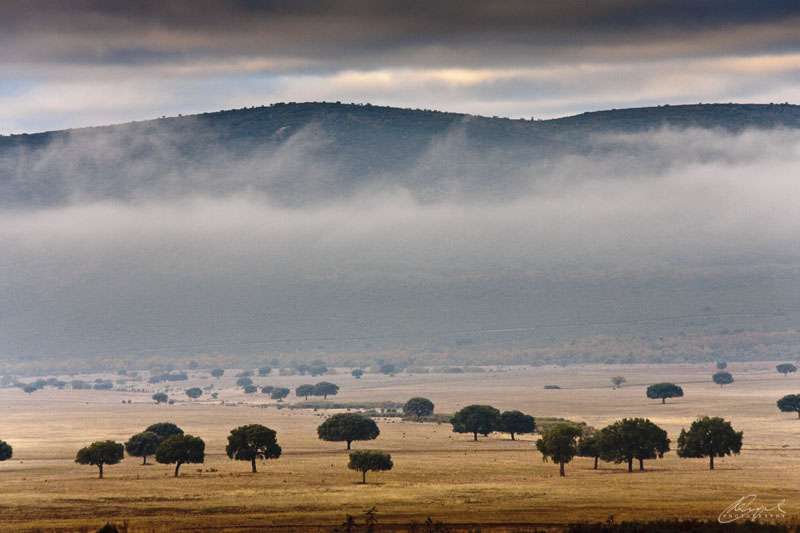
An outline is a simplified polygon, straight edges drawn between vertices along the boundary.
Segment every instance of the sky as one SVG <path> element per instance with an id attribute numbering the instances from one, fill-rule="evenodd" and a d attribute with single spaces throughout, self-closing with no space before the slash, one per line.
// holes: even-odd
<path id="1" fill-rule="evenodd" d="M 582 1 L 394 0 L 282 1 L 144 0 L 135 2 L 111 0 L 4 0 L 0 5 L 0 134 L 34 132 L 293 101 L 337 101 L 431 109 L 516 118 L 550 118 L 601 109 L 702 102 L 800 103 L 800 3 L 792 0 L 608 0 Z"/>

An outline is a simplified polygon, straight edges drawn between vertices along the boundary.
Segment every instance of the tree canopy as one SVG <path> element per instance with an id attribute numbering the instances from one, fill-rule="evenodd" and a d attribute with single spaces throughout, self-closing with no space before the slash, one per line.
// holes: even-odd
<path id="1" fill-rule="evenodd" d="M 362 369 L 358 368 L 352 370 L 351 375 L 356 379 L 360 379 L 364 372 Z"/>
<path id="2" fill-rule="evenodd" d="M 274 399 L 280 401 L 284 398 L 288 396 L 290 392 L 290 389 L 283 387 L 274 387 L 270 394 L 271 399 Z"/>
<path id="3" fill-rule="evenodd" d="M 543 456 L 545 462 L 549 459 L 558 464 L 560 476 L 565 476 L 565 464 L 571 461 L 573 457 L 577 454 L 577 446 L 576 439 L 582 435 L 582 430 L 575 425 L 562 423 L 554 426 L 550 429 L 544 432 L 541 438 L 537 440 L 536 445 L 537 449 Z"/>
<path id="4" fill-rule="evenodd" d="M 154 455 L 158 447 L 163 440 L 157 433 L 145 431 L 134 435 L 125 443 L 125 449 L 130 456 L 143 458 L 143 465 L 147 463 L 147 456 Z"/>
<path id="5" fill-rule="evenodd" d="M 250 377 L 246 376 L 242 376 L 237 379 L 236 384 L 238 387 L 242 387 L 242 388 L 253 385 L 253 381 Z"/>
<path id="6" fill-rule="evenodd" d="M 340 413 L 331 416 L 320 425 L 317 429 L 319 438 L 326 441 L 343 441 L 347 443 L 347 449 L 350 450 L 352 441 L 361 440 L 372 440 L 378 437 L 380 431 L 375 421 L 364 415 L 357 413 Z"/>
<path id="7" fill-rule="evenodd" d="M 318 383 L 314 385 L 314 396 L 322 396 L 326 400 L 328 395 L 335 395 L 338 393 L 339 389 L 338 385 L 330 382 L 323 381 Z"/>
<path id="8" fill-rule="evenodd" d="M 515 434 L 533 433 L 536 427 L 534 416 L 524 414 L 517 410 L 513 411 L 506 411 L 501 414 L 498 421 L 497 431 L 508 432 L 513 440 L 515 440 Z"/>
<path id="9" fill-rule="evenodd" d="M 644 470 L 643 461 L 647 459 L 661 458 L 669 449 L 670 440 L 667 436 L 667 432 L 647 419 L 637 418 L 625 418 L 606 427 L 601 430 L 599 440 L 599 447 L 600 457 L 605 461 L 619 463 L 626 462 L 628 466 L 628 472 L 632 471 L 633 460 L 639 460 L 639 470 Z"/>
<path id="10" fill-rule="evenodd" d="M 10 460 L 13 454 L 13 449 L 11 445 L 4 441 L 0 440 L 0 461 Z"/>
<path id="11" fill-rule="evenodd" d="M 144 432 L 152 432 L 159 436 L 162 442 L 166 439 L 173 435 L 180 434 L 184 434 L 183 430 L 173 423 L 169 422 L 162 422 L 153 424 L 146 428 Z"/>
<path id="12" fill-rule="evenodd" d="M 460 433 L 472 433 L 476 442 L 477 440 L 477 434 L 487 436 L 492 432 L 496 430 L 499 420 L 500 414 L 499 410 L 489 405 L 470 405 L 460 410 L 452 417 L 450 422 L 453 426 L 453 431 Z"/>
<path id="13" fill-rule="evenodd" d="M 309 396 L 314 395 L 315 390 L 315 386 L 311 384 L 304 384 L 297 387 L 295 391 L 297 397 L 303 397 L 307 400 Z"/>
<path id="14" fill-rule="evenodd" d="M 661 399 L 663 404 L 667 398 L 683 397 L 683 391 L 681 387 L 673 383 L 664 382 L 648 386 L 646 393 L 647 397 L 651 399 Z"/>
<path id="15" fill-rule="evenodd" d="M 198 399 L 203 394 L 203 390 L 201 388 L 197 387 L 193 387 L 186 390 L 185 393 L 189 398 L 194 399 Z"/>
<path id="16" fill-rule="evenodd" d="M 99 478 L 103 478 L 103 467 L 107 464 L 111 465 L 119 463 L 124 458 L 124 449 L 123 445 L 110 440 L 98 441 L 93 443 L 86 447 L 80 449 L 77 453 L 75 461 L 76 463 L 88 465 L 96 465 L 99 469 Z"/>
<path id="17" fill-rule="evenodd" d="M 728 372 L 723 371 L 715 373 L 712 377 L 714 383 L 718 384 L 722 387 L 723 385 L 733 383 L 734 381 L 733 376 Z"/>
<path id="18" fill-rule="evenodd" d="M 152 395 L 152 399 L 157 402 L 157 404 L 163 403 L 167 403 L 168 399 L 168 395 L 166 393 L 160 392 L 159 393 L 155 393 Z"/>
<path id="19" fill-rule="evenodd" d="M 620 387 L 622 384 L 626 382 L 626 379 L 622 376 L 615 376 L 611 378 L 611 380 L 612 384 L 616 387 Z"/>
<path id="20" fill-rule="evenodd" d="M 225 372 L 225 370 L 221 368 L 216 368 L 211 370 L 211 375 L 217 379 L 223 376 Z"/>
<path id="21" fill-rule="evenodd" d="M 156 461 L 163 464 L 176 464 L 174 476 L 178 476 L 180 466 L 185 463 L 203 463 L 205 444 L 201 438 L 186 434 L 175 434 L 166 439 L 159 447 L 156 452 Z"/>
<path id="22" fill-rule="evenodd" d="M 786 363 L 784 364 L 780 364 L 776 366 L 777 371 L 780 373 L 784 374 L 785 377 L 789 374 L 787 373 L 793 373 L 797 371 L 797 367 L 792 364 Z"/>
<path id="23" fill-rule="evenodd" d="M 784 396 L 777 401 L 777 405 L 781 412 L 797 412 L 800 419 L 800 394 L 791 394 Z"/>
<path id="24" fill-rule="evenodd" d="M 598 469 L 598 462 L 600 455 L 600 449 L 599 445 L 600 437 L 600 433 L 593 430 L 590 432 L 588 431 L 584 431 L 579 440 L 577 446 L 577 455 L 581 457 L 589 457 L 594 459 L 594 469 Z"/>
<path id="25" fill-rule="evenodd" d="M 688 432 L 683 428 L 679 436 L 677 453 L 680 458 L 694 458 L 709 457 L 710 469 L 714 470 L 714 457 L 722 457 L 740 452 L 742 444 L 743 432 L 735 432 L 730 423 L 721 418 L 704 416 L 694 421 Z"/>
<path id="26" fill-rule="evenodd" d="M 263 366 L 258 369 L 258 375 L 261 376 L 265 376 L 270 374 L 272 370 L 272 368 L 268 366 Z"/>
<path id="27" fill-rule="evenodd" d="M 350 453 L 350 459 L 348 465 L 350 469 L 362 472 L 362 483 L 366 484 L 366 471 L 385 471 L 393 469 L 393 464 L 390 454 L 379 450 L 357 450 Z"/>
<path id="28" fill-rule="evenodd" d="M 241 461 L 250 461 L 253 474 L 257 472 L 256 465 L 256 460 L 260 458 L 266 460 L 279 458 L 281 454 L 281 448 L 277 443 L 275 431 L 260 424 L 251 424 L 238 427 L 230 431 L 226 452 L 229 458 Z"/>
<path id="29" fill-rule="evenodd" d="M 419 419 L 425 416 L 430 416 L 434 411 L 434 404 L 429 399 L 421 397 L 415 397 L 408 400 L 402 407 L 403 412 L 407 415 L 412 415 Z"/>

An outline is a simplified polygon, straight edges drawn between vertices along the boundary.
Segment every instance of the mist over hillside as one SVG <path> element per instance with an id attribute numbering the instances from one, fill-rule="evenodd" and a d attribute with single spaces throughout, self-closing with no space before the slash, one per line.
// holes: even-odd
<path id="1" fill-rule="evenodd" d="M 0 138 L 0 356 L 9 360 L 152 354 L 300 354 L 321 351 L 369 354 L 386 350 L 411 353 L 446 353 L 450 360 L 503 351 L 524 362 L 535 350 L 605 335 L 622 338 L 702 337 L 724 333 L 785 331 L 795 328 L 800 317 L 800 107 L 789 105 L 695 105 L 607 111 L 545 121 L 514 120 L 372 106 L 332 104 L 278 104 L 272 106 L 85 129 Z M 661 350 L 665 360 L 684 356 L 685 345 Z M 704 351 L 707 358 L 726 356 L 724 347 Z M 756 357 L 796 355 L 761 351 Z"/>

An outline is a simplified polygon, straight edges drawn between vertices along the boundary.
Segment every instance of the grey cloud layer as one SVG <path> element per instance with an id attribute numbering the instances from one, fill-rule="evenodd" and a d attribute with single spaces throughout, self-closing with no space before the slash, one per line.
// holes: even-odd
<path id="1" fill-rule="evenodd" d="M 402 2 L 398 1 L 282 2 L 160 1 L 126 2 L 83 1 L 71 2 L 46 1 L 4 2 L 0 8 L 2 55 L 6 61 L 30 61 L 115 64 L 182 63 L 193 57 L 225 57 L 238 56 L 311 59 L 321 68 L 397 64 L 473 64 L 508 57 L 510 51 L 517 61 L 541 48 L 543 56 L 570 49 L 572 55 L 615 54 L 626 57 L 692 55 L 796 49 L 800 33 L 800 5 L 791 1 L 643 1 L 602 0 L 594 2 L 458 1 Z"/>

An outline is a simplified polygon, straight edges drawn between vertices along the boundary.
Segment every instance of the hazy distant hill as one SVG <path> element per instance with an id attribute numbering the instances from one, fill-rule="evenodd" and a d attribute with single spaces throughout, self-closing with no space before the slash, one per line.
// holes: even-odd
<path id="1" fill-rule="evenodd" d="M 311 103 L 285 104 L 108 126 L 0 138 L 0 362 L 43 360 L 49 357 L 282 353 L 303 358 L 316 351 L 372 357 L 380 350 L 442 362 L 517 361 L 664 361 L 795 357 L 800 308 L 800 160 L 800 107 L 791 105 L 692 105 L 604 111 L 545 121 L 515 120 L 373 106 Z"/>
<path id="2" fill-rule="evenodd" d="M 710 128 L 736 132 L 746 129 L 800 128 L 800 106 L 728 104 L 669 106 L 594 112 L 553 120 L 515 120 L 430 111 L 362 105 L 323 103 L 292 103 L 146 121 L 113 126 L 0 137 L 0 206 L 55 206 L 75 200 L 132 199 L 203 193 L 224 194 L 243 189 L 261 191 L 276 200 L 292 205 L 345 197 L 375 183 L 404 187 L 424 200 L 451 192 L 442 182 L 459 180 L 461 194 L 485 199 L 486 195 L 516 195 L 515 174 L 562 156 L 619 153 L 624 156 L 627 147 L 598 140 L 599 135 L 632 133 L 663 128 Z"/>

